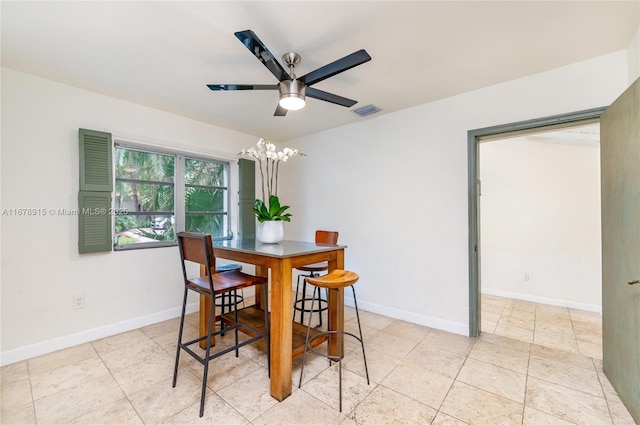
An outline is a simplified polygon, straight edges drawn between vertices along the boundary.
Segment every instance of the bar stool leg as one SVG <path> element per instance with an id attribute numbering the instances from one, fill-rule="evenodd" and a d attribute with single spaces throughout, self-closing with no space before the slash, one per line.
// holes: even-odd
<path id="1" fill-rule="evenodd" d="M 318 311 L 319 323 L 318 327 L 322 327 L 322 299 L 322 292 L 318 290 Z M 318 277 L 320 273 L 315 273 L 311 272 L 311 277 Z M 313 308 L 311 308 L 311 310 L 310 314 L 313 314 Z M 306 285 L 306 281 L 305 279 L 305 283 Z"/>
<path id="2" fill-rule="evenodd" d="M 344 334 L 342 330 L 344 325 L 342 322 L 343 318 L 341 314 L 338 314 L 338 326 L 337 330 L 338 342 L 338 355 L 339 377 L 339 411 L 342 412 L 342 360 L 343 356 Z M 329 288 L 327 291 L 327 297 L 328 295 Z"/>
<path id="3" fill-rule="evenodd" d="M 300 311 L 300 323 L 304 323 L 304 315 L 306 307 L 305 302 L 306 304 L 306 289 L 307 285 L 306 280 L 306 276 L 303 276 L 302 283 L 302 297 L 301 299 L 302 307 Z M 313 299 L 312 301 L 312 305 L 311 309 L 313 309 Z M 315 295 L 315 290 L 314 293 Z"/>
<path id="4" fill-rule="evenodd" d="M 179 361 L 181 348 L 183 331 L 185 319 L 186 307 L 187 298 L 188 294 L 188 291 L 185 287 L 185 291 L 183 299 L 183 304 L 180 323 L 176 356 L 172 385 L 175 389 L 177 378 Z"/>
<path id="5" fill-rule="evenodd" d="M 365 351 L 364 345 L 364 341 L 360 323 L 359 312 L 357 305 L 355 290 L 354 286 L 353 285 L 351 286 L 353 293 L 354 305 L 355 307 L 359 333 L 362 350 L 365 369 L 367 380 L 367 384 L 370 385 L 368 370 Z"/>
<path id="6" fill-rule="evenodd" d="M 207 339 L 204 362 L 203 384 L 202 387 L 200 409 L 199 416 L 202 417 L 204 410 L 204 405 L 206 393 L 206 385 L 208 374 L 211 346 L 211 336 L 214 324 L 213 320 L 215 313 L 215 301 L 212 296 L 211 303 L 207 332 Z"/>
<path id="7" fill-rule="evenodd" d="M 239 350 L 238 343 L 239 333 L 239 329 L 237 325 L 238 323 L 238 312 L 237 305 L 234 305 L 234 320 L 235 330 L 234 334 L 235 338 L 235 357 L 239 357 Z M 231 308 L 230 304 L 228 308 Z"/>
<path id="8" fill-rule="evenodd" d="M 299 297 L 299 293 L 300 281 L 301 277 L 305 277 L 303 276 L 305 275 L 299 274 L 297 278 L 297 282 L 295 294 L 295 299 L 293 305 L 294 306 L 293 317 L 294 321 L 296 320 L 295 319 L 297 308 Z M 300 323 L 303 323 L 303 318 L 301 315 Z"/>

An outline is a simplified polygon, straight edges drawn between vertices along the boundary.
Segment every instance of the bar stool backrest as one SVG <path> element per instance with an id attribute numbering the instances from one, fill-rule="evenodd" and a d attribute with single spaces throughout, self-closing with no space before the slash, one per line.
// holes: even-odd
<path id="1" fill-rule="evenodd" d="M 337 245 L 339 233 L 336 231 L 317 230 L 315 236 L 315 240 L 316 244 L 331 245 Z"/>
<path id="2" fill-rule="evenodd" d="M 204 234 L 184 232 L 178 232 L 178 238 L 180 251 L 182 262 L 182 267 L 185 284 L 188 286 L 188 279 L 185 262 L 188 261 L 207 266 L 206 270 L 215 270 L 215 258 L 213 252 L 212 242 L 210 234 Z M 211 274 L 209 272 L 209 280 L 211 293 L 214 292 Z"/>

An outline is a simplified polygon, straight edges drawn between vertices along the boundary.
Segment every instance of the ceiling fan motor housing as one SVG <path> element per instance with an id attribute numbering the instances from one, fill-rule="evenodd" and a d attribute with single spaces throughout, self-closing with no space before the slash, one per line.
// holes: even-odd
<path id="1" fill-rule="evenodd" d="M 279 87 L 281 98 L 282 96 L 293 97 L 300 97 L 304 100 L 305 92 L 305 85 L 297 80 L 285 80 L 279 83 Z"/>

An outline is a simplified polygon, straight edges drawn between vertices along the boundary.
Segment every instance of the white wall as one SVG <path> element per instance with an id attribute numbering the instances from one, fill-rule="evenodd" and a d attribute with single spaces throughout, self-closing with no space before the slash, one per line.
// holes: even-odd
<path id="1" fill-rule="evenodd" d="M 631 85 L 636 79 L 640 78 L 640 27 L 639 27 L 633 37 L 627 49 L 628 59 L 629 85 Z"/>
<path id="2" fill-rule="evenodd" d="M 84 255 L 78 255 L 77 216 L 14 216 L 2 215 L 1 296 L 2 364 L 179 315 L 182 291 L 178 249 L 174 247 Z M 111 132 L 115 136 L 227 158 L 237 168 L 237 151 L 256 142 L 255 137 L 219 128 L 171 114 L 74 88 L 3 68 L 2 73 L 2 182 L 1 208 L 77 208 L 78 176 L 78 127 Z M 72 297 L 77 294 L 86 294 L 86 309 L 72 310 Z M 237 172 L 232 172 L 232 195 L 237 197 Z"/>
<path id="3" fill-rule="evenodd" d="M 288 163 L 281 171 L 281 180 L 290 184 L 280 194 L 283 201 L 292 206 L 293 221 L 284 229 L 287 236 L 312 241 L 315 228 L 335 229 L 340 232 L 340 242 L 349 246 L 346 252 L 346 267 L 360 273 L 358 303 L 365 308 L 399 318 L 464 334 L 468 334 L 468 263 L 467 134 L 469 130 L 603 106 L 613 101 L 628 85 L 626 52 L 622 51 L 581 63 L 379 117 L 373 116 L 361 122 L 294 140 L 295 147 L 308 154 L 306 158 Z"/>
<path id="4" fill-rule="evenodd" d="M 601 257 L 599 148 L 595 146 L 542 142 L 523 137 L 481 143 L 479 149 L 482 194 L 480 198 L 481 256 L 482 293 L 486 293 L 601 312 Z"/>
<path id="5" fill-rule="evenodd" d="M 289 239 L 313 240 L 315 228 L 339 229 L 341 243 L 348 244 L 345 265 L 361 274 L 358 290 L 362 308 L 464 334 L 468 332 L 467 184 L 467 130 L 606 105 L 626 88 L 628 80 L 626 50 L 604 57 L 391 114 L 366 118 L 362 122 L 287 142 L 310 156 L 286 164 L 280 171 L 281 197 L 295 215 L 285 231 Z M 2 364 L 176 315 L 180 297 L 177 248 L 168 248 L 78 256 L 76 217 L 1 217 Z M 78 183 L 77 127 L 110 131 L 117 135 L 210 153 L 222 152 L 234 157 L 239 148 L 253 145 L 256 138 L 176 116 L 4 69 L 2 73 L 2 208 L 76 206 Z M 71 310 L 72 296 L 79 293 L 87 294 L 85 310 Z"/>

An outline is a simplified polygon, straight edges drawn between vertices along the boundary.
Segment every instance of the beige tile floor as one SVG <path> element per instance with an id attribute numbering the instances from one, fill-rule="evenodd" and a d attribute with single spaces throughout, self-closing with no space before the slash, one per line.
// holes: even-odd
<path id="1" fill-rule="evenodd" d="M 304 424 L 590 424 L 634 424 L 633 420 L 602 372 L 598 316 L 594 314 L 490 297 L 483 299 L 483 326 L 485 331 L 476 339 L 424 327 L 367 312 L 361 313 L 371 381 L 367 386 L 359 346 L 349 341 L 344 362 L 343 387 L 343 413 L 338 412 L 337 368 L 318 356 L 308 360 L 301 390 L 295 386 L 291 396 L 280 404 L 269 396 L 265 356 L 258 345 L 246 346 L 237 358 L 232 354 L 214 360 L 211 367 L 204 418 L 198 418 L 201 366 L 183 354 L 177 387 L 171 387 L 178 323 L 175 319 L 6 366 L 1 369 L 2 404 L 0 420 L 2 424 Z M 189 335 L 197 334 L 197 316 L 190 315 L 186 328 Z M 355 330 L 355 312 L 348 308 L 346 327 Z M 294 363 L 294 382 L 296 386 L 300 371 L 300 360 Z M 218 343 L 225 346 L 230 335 Z"/>
<path id="2" fill-rule="evenodd" d="M 602 359 L 602 334 L 601 315 L 597 313 L 498 297 L 484 294 L 481 299 L 481 327 L 482 331 L 491 333 L 535 344 L 580 354 L 597 359 Z"/>

